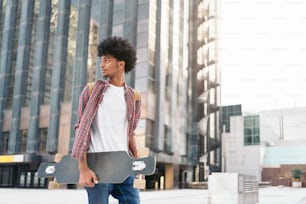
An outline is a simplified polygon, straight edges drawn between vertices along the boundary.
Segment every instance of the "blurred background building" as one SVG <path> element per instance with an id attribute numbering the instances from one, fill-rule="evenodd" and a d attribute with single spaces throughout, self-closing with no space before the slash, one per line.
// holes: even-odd
<path id="1" fill-rule="evenodd" d="M 293 181 L 291 171 L 295 168 L 300 168 L 304 172 L 301 180 L 304 187 L 306 186 L 306 160 L 304 156 L 306 149 L 306 142 L 304 134 L 306 130 L 306 108 L 304 107 L 281 109 L 262 111 L 251 113 L 241 113 L 241 105 L 236 105 L 232 106 L 226 106 L 222 107 L 222 114 L 228 115 L 229 117 L 223 117 L 222 122 L 223 126 L 222 139 L 222 172 L 237 172 L 243 174 L 256 176 L 260 182 L 268 182 L 275 186 L 282 185 L 290 186 Z M 230 122 L 228 124 L 228 118 Z"/>
<path id="2" fill-rule="evenodd" d="M 79 95 L 85 84 L 101 78 L 96 47 L 101 40 L 110 36 L 121 36 L 128 39 L 130 43 L 136 47 L 138 60 L 135 70 L 126 76 L 126 82 L 141 92 L 142 102 L 142 113 L 136 133 L 139 146 L 147 146 L 150 150 L 150 154 L 157 158 L 157 173 L 147 178 L 147 188 L 160 188 L 164 189 L 182 187 L 190 183 L 206 180 L 210 171 L 221 171 L 220 96 L 220 79 L 218 67 L 216 63 L 216 6 L 214 0 L 196 0 L 190 1 L 176 0 L 66 0 L 0 0 L 0 45 L 1 49 L 0 62 L 0 187 L 19 187 L 44 188 L 48 186 L 48 180 L 37 178 L 36 171 L 41 161 L 53 161 L 57 153 L 66 154 L 70 152 L 74 138 L 74 127 Z"/>

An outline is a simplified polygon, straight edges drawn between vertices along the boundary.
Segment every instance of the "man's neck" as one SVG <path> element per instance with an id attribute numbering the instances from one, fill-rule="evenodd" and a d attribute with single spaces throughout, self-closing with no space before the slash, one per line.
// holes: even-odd
<path id="1" fill-rule="evenodd" d="M 112 85 L 120 87 L 120 86 L 124 86 L 124 78 L 122 77 L 118 78 L 109 78 L 110 85 L 111 83 Z"/>

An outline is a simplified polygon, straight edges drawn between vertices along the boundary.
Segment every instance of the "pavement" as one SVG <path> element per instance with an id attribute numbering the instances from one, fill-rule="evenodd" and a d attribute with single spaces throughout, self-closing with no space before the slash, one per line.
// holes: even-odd
<path id="1" fill-rule="evenodd" d="M 48 204 L 86 204 L 87 200 L 86 191 L 82 189 L 74 190 L 58 190 L 36 189 L 13 189 L 0 188 L 0 204 L 42 204 L 40 203 Z M 140 192 L 141 204 L 208 204 L 208 190 L 198 189 L 175 189 L 173 190 L 143 191 Z M 266 187 L 259 189 L 259 204 L 306 204 L 306 188 L 277 187 Z M 117 204 L 118 202 L 114 199 L 110 197 L 110 204 Z"/>

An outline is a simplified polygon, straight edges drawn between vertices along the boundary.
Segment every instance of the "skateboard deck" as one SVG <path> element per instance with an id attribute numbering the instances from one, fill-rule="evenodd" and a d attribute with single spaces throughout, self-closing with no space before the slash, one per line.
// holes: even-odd
<path id="1" fill-rule="evenodd" d="M 150 175 L 154 174 L 156 166 L 156 161 L 154 157 L 145 157 L 136 159 L 131 157 L 124 151 L 116 151 L 114 152 L 107 152 L 91 153 L 87 153 L 87 161 L 89 168 L 93 170 L 96 174 L 98 178 L 99 183 L 121 183 L 129 176 L 133 174 L 139 174 Z M 38 169 L 38 178 L 48 178 L 55 177 L 57 183 L 73 184 L 77 184 L 79 180 L 79 174 L 78 161 L 74 159 L 69 155 L 65 155 L 58 163 L 52 162 L 45 162 L 41 163 Z"/>

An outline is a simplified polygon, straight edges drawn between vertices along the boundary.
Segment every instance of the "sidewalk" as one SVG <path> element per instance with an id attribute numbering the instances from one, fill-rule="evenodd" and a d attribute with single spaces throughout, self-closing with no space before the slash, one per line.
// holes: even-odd
<path id="1" fill-rule="evenodd" d="M 306 204 L 306 188 L 301 188 L 281 187 L 267 187 L 265 188 L 261 188 L 259 191 L 259 198 L 260 204 Z"/>
<path id="2" fill-rule="evenodd" d="M 86 190 L 52 190 L 30 189 L 0 189 L 0 204 L 42 204 L 40 203 L 48 204 L 87 204 Z M 141 204 L 208 204 L 208 190 L 177 189 L 175 190 L 151 191 L 142 191 L 140 194 L 141 200 Z M 267 187 L 265 188 L 260 188 L 259 193 L 260 200 L 259 204 L 306 204 L 306 188 L 297 189 L 286 187 Z M 116 204 L 119 202 L 112 198 L 110 200 L 110 204 Z"/>

